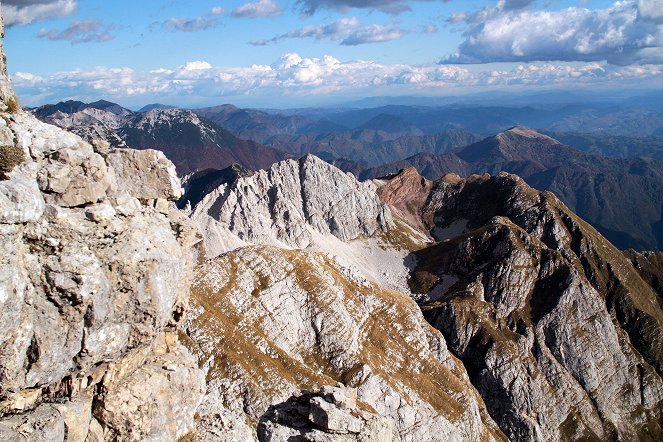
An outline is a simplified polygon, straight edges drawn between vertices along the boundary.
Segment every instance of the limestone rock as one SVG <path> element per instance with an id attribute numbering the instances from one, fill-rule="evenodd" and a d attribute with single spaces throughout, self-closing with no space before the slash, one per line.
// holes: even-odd
<path id="1" fill-rule="evenodd" d="M 113 149 L 106 157 L 106 161 L 114 169 L 118 182 L 118 190 L 123 191 L 140 199 L 154 199 L 161 198 L 169 200 L 178 200 L 182 195 L 182 189 L 173 164 L 165 156 L 162 151 L 151 150 Z"/>
<path id="2" fill-rule="evenodd" d="M 267 244 L 303 248 L 313 244 L 315 234 L 333 236 L 343 241 L 387 231 L 393 224 L 390 212 L 378 199 L 373 182 L 360 183 L 352 175 L 346 174 L 312 155 L 307 155 L 298 161 L 288 160 L 274 164 L 269 170 L 261 170 L 249 176 L 239 176 L 228 182 L 222 182 L 213 190 L 199 186 L 194 182 L 186 182 L 185 187 L 190 190 L 182 198 L 182 205 L 191 202 L 190 214 L 192 219 L 197 222 L 204 234 L 208 256 L 212 257 L 234 248 L 231 244 Z"/>
<path id="3" fill-rule="evenodd" d="M 0 308 L 0 413 L 5 414 L 0 420 L 3 434 L 19 433 L 31 440 L 64 440 L 65 429 L 69 441 L 113 437 L 121 440 L 176 439 L 190 431 L 195 410 L 202 396 L 204 381 L 194 358 L 174 341 L 166 352 L 155 343 L 164 336 L 164 330 L 180 321 L 188 303 L 188 292 L 194 260 L 194 244 L 200 240 L 194 226 L 165 199 L 177 197 L 180 186 L 171 163 L 158 153 L 124 151 L 104 157 L 81 139 L 21 113 L 2 116 L 18 145 L 27 157 L 0 185 Z M 132 181 L 131 172 L 141 177 Z M 126 184 L 140 182 L 144 187 Z"/>
<path id="4" fill-rule="evenodd" d="M 35 442 L 62 442 L 66 440 L 67 433 L 64 419 L 58 410 L 53 405 L 43 404 L 27 415 L 13 416 L 0 421 L 0 440 L 10 442 L 26 441 Z"/>
<path id="5" fill-rule="evenodd" d="M 37 221 L 41 216 L 45 207 L 45 201 L 34 178 L 35 172 L 35 168 L 28 165 L 21 166 L 14 172 L 11 180 L 0 181 L 0 222 L 7 224 L 14 224 Z"/>
<path id="6" fill-rule="evenodd" d="M 536 192 L 515 175 L 501 174 L 497 176 L 474 176 L 467 179 L 447 178 L 435 184 L 423 213 L 440 243 L 416 253 L 418 267 L 412 278 L 413 291 L 425 294 L 419 302 L 429 322 L 443 332 L 452 352 L 462 360 L 493 418 L 508 437 L 515 440 L 632 440 L 663 437 L 660 405 L 663 398 L 663 384 L 660 374 L 661 341 L 663 317 L 655 291 L 643 280 L 623 254 L 570 211 L 553 194 Z"/>
<path id="7" fill-rule="evenodd" d="M 203 372 L 198 369 L 196 359 L 183 347 L 178 343 L 172 343 L 169 348 L 163 344 L 152 350 L 147 360 L 137 369 L 123 378 L 96 403 L 94 411 L 95 417 L 104 424 L 109 434 L 125 441 L 150 441 L 175 440 L 193 430 L 193 418 L 205 390 L 205 382 Z"/>
<path id="8" fill-rule="evenodd" d="M 360 441 L 391 442 L 393 438 L 393 421 L 368 410 L 370 406 L 363 404 L 363 410 L 356 401 L 356 390 L 342 387 L 323 386 L 319 391 L 303 391 L 299 392 L 282 404 L 272 406 L 261 419 L 258 432 L 260 441 L 277 441 L 295 439 L 314 441 Z"/>
<path id="9" fill-rule="evenodd" d="M 210 431 L 210 418 L 223 409 L 237 422 L 248 420 L 256 424 L 271 405 L 287 402 L 293 391 L 342 382 L 357 390 L 357 399 L 392 421 L 394 441 L 472 439 L 505 440 L 487 413 L 478 394 L 469 383 L 465 370 L 448 351 L 443 337 L 426 324 L 417 305 L 406 295 L 383 289 L 364 278 L 355 269 L 344 267 L 324 254 L 264 246 L 253 246 L 235 250 L 199 265 L 191 292 L 192 307 L 184 325 L 189 338 L 183 342 L 199 359 L 207 372 L 207 394 L 198 411 L 203 427 L 197 426 L 197 432 Z M 355 397 L 344 390 L 323 389 L 322 394 L 333 407 L 320 402 L 309 406 L 301 419 L 321 423 L 327 418 L 327 431 L 355 431 L 359 421 L 347 418 L 347 410 L 354 408 Z M 272 440 L 288 440 L 274 435 Z"/>

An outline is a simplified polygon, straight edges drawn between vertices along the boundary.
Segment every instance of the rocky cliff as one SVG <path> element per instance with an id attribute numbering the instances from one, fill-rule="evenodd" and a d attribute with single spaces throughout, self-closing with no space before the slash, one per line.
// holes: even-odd
<path id="1" fill-rule="evenodd" d="M 0 150 L 3 172 L 0 188 L 0 440 L 31 441 L 175 440 L 191 430 L 195 411 L 204 391 L 204 379 L 193 356 L 179 343 L 175 329 L 188 304 L 188 292 L 194 261 L 192 250 L 199 237 L 194 227 L 176 208 L 173 201 L 181 196 L 181 187 L 172 163 L 157 151 L 107 150 L 107 144 L 90 145 L 71 133 L 37 121 L 33 116 L 6 105 L 0 116 Z M 0 95 L 5 105 L 13 99 L 3 62 L 0 74 Z"/>
<path id="2" fill-rule="evenodd" d="M 265 244 L 288 248 L 308 248 L 339 256 L 362 270 L 365 275 L 387 287 L 407 292 L 407 269 L 402 262 L 412 248 L 426 241 L 426 236 L 399 220 L 394 220 L 388 207 L 381 202 L 376 192 L 376 185 L 371 182 L 360 183 L 356 179 L 314 156 L 308 155 L 298 160 L 288 160 L 275 164 L 267 170 L 252 172 L 237 166 L 220 171 L 209 170 L 192 175 L 185 180 L 185 195 L 179 203 L 199 227 L 205 239 L 206 256 L 211 258 L 238 247 L 254 244 Z"/>
<path id="3" fill-rule="evenodd" d="M 218 181 L 215 188 L 202 196 L 197 175 L 185 182 L 186 191 L 182 204 L 188 204 L 191 218 L 197 222 L 206 235 L 206 245 L 210 257 L 230 249 L 222 245 L 231 235 L 237 244 L 272 244 L 290 247 L 305 248 L 313 243 L 315 235 L 332 235 L 342 241 L 346 241 L 388 230 L 393 224 L 390 213 L 378 199 L 373 183 L 360 183 L 352 176 L 344 173 L 314 156 L 308 155 L 297 161 L 288 160 L 276 164 L 269 169 L 242 176 L 230 177 L 228 181 Z M 217 235 L 214 230 L 224 230 Z"/>
<path id="4" fill-rule="evenodd" d="M 440 243 L 415 253 L 419 264 L 410 282 L 414 292 L 426 295 L 419 302 L 427 320 L 444 334 L 452 352 L 462 360 L 474 384 L 485 399 L 489 412 L 510 440 L 657 440 L 662 437 L 661 418 L 663 391 L 661 368 L 663 314 L 655 291 L 623 254 L 561 203 L 552 193 L 535 191 L 516 176 L 502 173 L 497 176 L 473 176 L 465 180 L 450 175 L 435 184 L 422 212 Z M 641 263 L 642 274 L 655 278 L 652 255 L 635 256 L 634 260 Z"/>

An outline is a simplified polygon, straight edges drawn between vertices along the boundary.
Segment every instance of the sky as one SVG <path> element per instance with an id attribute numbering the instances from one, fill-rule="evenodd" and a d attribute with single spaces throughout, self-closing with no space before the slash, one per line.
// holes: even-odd
<path id="1" fill-rule="evenodd" d="M 326 105 L 377 96 L 447 96 L 490 91 L 509 92 L 583 89 L 622 92 L 630 90 L 663 89 L 663 0 L 490 0 L 230 0 L 2 0 L 6 31 L 4 43 L 11 75 L 22 105 L 33 106 L 70 99 L 92 102 L 103 98 L 133 108 L 154 102 L 191 107 L 231 103 L 243 106 L 277 108 Z"/>

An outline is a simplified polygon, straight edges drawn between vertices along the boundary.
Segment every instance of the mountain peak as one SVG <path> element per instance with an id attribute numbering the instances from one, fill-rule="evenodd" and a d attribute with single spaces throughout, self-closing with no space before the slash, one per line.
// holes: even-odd
<path id="1" fill-rule="evenodd" d="M 146 112 L 155 109 L 174 109 L 175 107 L 176 106 L 167 105 L 159 103 L 153 103 L 144 106 L 137 112 Z"/>
<path id="2" fill-rule="evenodd" d="M 561 144 L 560 142 L 546 135 L 540 133 L 530 128 L 523 126 L 515 126 L 507 130 L 496 135 L 496 138 L 503 139 L 505 135 L 522 137 L 540 140 L 543 141 L 552 142 L 556 144 Z"/>

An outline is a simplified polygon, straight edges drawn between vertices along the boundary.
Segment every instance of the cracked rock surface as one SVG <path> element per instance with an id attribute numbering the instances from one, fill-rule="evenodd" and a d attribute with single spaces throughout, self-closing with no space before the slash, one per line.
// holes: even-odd
<path id="1" fill-rule="evenodd" d="M 663 313 L 656 292 L 643 276 L 654 282 L 656 255 L 631 255 L 641 265 L 639 274 L 625 255 L 569 210 L 552 193 L 535 191 L 514 175 L 503 173 L 496 176 L 473 176 L 465 180 L 450 175 L 435 183 L 422 213 L 441 242 L 416 253 L 418 267 L 410 281 L 413 291 L 423 295 L 419 302 L 428 321 L 443 333 L 452 352 L 461 359 L 493 418 L 508 437 L 514 440 L 654 440 L 662 438 L 661 421 L 663 390 L 661 371 Z"/>
<path id="2" fill-rule="evenodd" d="M 204 390 L 204 380 L 192 355 L 179 344 L 173 329 L 186 310 L 193 263 L 192 247 L 200 238 L 191 223 L 168 200 L 177 199 L 182 192 L 172 164 L 160 152 L 119 149 L 110 153 L 96 149 L 76 136 L 40 122 L 27 113 L 0 114 L 0 126 L 8 141 L 24 151 L 26 160 L 14 168 L 0 184 L 0 433 L 2 440 L 86 440 L 88 433 L 97 435 L 95 440 L 174 440 L 190 431 L 193 415 Z"/>

